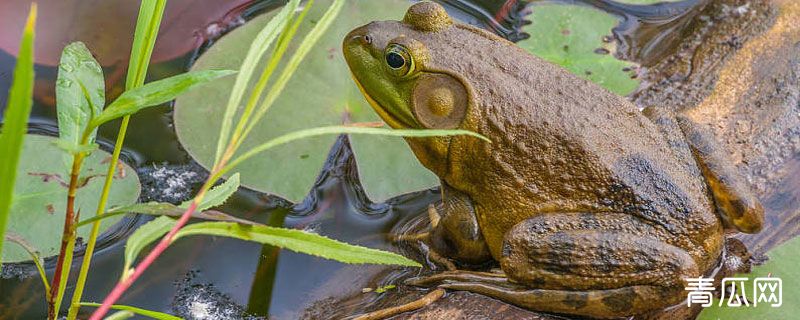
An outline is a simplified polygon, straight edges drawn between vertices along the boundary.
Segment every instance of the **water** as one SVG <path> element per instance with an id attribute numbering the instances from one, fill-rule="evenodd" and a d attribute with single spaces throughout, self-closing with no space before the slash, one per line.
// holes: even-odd
<path id="1" fill-rule="evenodd" d="M 176 242 L 126 294 L 119 303 L 196 318 L 235 318 L 243 313 L 256 317 L 270 316 L 279 319 L 292 319 L 304 314 L 310 317 L 332 310 L 344 312 L 359 310 L 376 299 L 377 295 L 362 293 L 362 289 L 378 287 L 401 275 L 397 269 L 377 266 L 352 266 L 246 242 L 216 237 L 197 237 Z M 346 139 L 342 138 L 333 146 L 330 159 L 322 173 L 320 182 L 305 201 L 296 205 L 254 192 L 240 191 L 223 207 L 222 211 L 259 222 L 307 230 L 347 242 L 375 248 L 394 249 L 385 238 L 392 228 L 415 218 L 440 197 L 438 191 L 430 190 L 402 196 L 380 204 L 369 203 L 359 186 L 353 159 Z M 145 200 L 179 201 L 204 179 L 204 173 L 192 166 L 190 158 L 180 147 L 170 122 L 169 107 L 150 108 L 136 115 L 128 132 L 124 159 L 140 169 L 145 187 L 156 191 L 143 190 Z M 622 5 L 607 1 L 584 0 L 579 2 L 600 8 L 621 16 L 625 22 L 614 32 L 621 42 L 621 56 L 647 64 L 669 53 L 692 16 L 705 3 L 693 1 L 670 5 L 642 6 Z M 193 45 L 168 48 L 155 54 L 160 59 L 151 67 L 150 78 L 157 79 L 186 71 L 196 56 L 217 37 L 251 17 L 280 5 L 279 1 L 238 1 L 233 5 L 210 8 L 198 16 L 190 39 L 174 39 Z M 442 1 L 456 18 L 491 30 L 513 41 L 527 38 L 520 28 L 525 23 L 526 1 L 446 0 Z M 29 276 L 0 279 L 0 319 L 39 319 L 44 317 L 43 291 L 39 279 L 32 275 L 30 266 L 17 265 L 6 268 Z M 144 219 L 126 219 L 113 236 L 105 237 L 93 265 L 84 300 L 99 302 L 117 281 L 121 267 L 125 236 Z M 31 120 L 33 130 L 51 134 L 55 132 L 54 90 L 57 67 L 45 63 L 36 66 L 35 104 Z M 124 63 L 104 64 L 109 100 L 121 92 L 124 81 Z M 0 50 L 0 104 L 4 105 L 15 58 Z M 118 122 L 100 128 L 99 141 L 107 147 L 115 138 Z M 111 50 L 108 56 L 97 57 L 101 61 L 125 61 L 125 53 Z M 164 181 L 179 181 L 183 187 L 166 192 Z M 182 5 L 197 5 L 191 1 L 176 1 Z M 51 273 L 54 261 L 48 261 L 47 266 Z"/>

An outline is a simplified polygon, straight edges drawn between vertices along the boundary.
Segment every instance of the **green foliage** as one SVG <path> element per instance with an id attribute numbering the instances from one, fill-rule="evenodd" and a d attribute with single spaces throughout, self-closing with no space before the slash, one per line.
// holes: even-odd
<path id="1" fill-rule="evenodd" d="M 91 119 L 102 112 L 105 102 L 105 86 L 102 68 L 82 42 L 74 42 L 63 48 L 56 84 L 57 110 L 59 134 L 61 147 L 72 152 L 78 152 L 86 148 L 82 142 L 82 137 Z M 93 143 L 96 129 L 88 135 L 87 145 Z M 73 159 L 70 154 L 67 159 Z"/>
<path id="2" fill-rule="evenodd" d="M 183 320 L 181 318 L 164 313 L 148 310 L 130 306 L 122 305 L 112 305 L 111 307 L 112 309 L 128 311 L 133 313 L 160 320 Z M 82 306 L 98 307 L 101 304 L 83 302 L 79 304 Z"/>
<path id="3" fill-rule="evenodd" d="M 28 253 L 31 259 L 34 263 L 36 267 L 40 277 L 43 283 L 43 286 L 46 290 L 45 294 L 47 299 L 49 300 L 50 294 L 50 288 L 49 284 L 44 267 L 43 268 L 44 261 L 39 255 L 39 253 L 36 248 L 35 248 L 22 237 L 12 232 L 6 232 L 5 236 L 5 240 L 9 241 L 16 244 Z"/>
<path id="4" fill-rule="evenodd" d="M 351 264 L 378 264 L 422 267 L 416 262 L 396 254 L 379 250 L 362 247 L 341 242 L 322 236 L 304 231 L 264 226 L 254 226 L 223 222 L 206 222 L 189 225 L 185 227 L 177 234 L 175 239 L 191 235 L 205 235 L 229 237 L 271 245 L 298 252 Z"/>
<path id="5" fill-rule="evenodd" d="M 66 205 L 68 176 L 64 175 L 62 162 L 51 159 L 60 159 L 64 151 L 52 146 L 56 138 L 38 135 L 26 135 L 20 165 L 17 170 L 18 177 L 14 190 L 14 199 L 8 229 L 27 239 L 38 249 L 43 257 L 49 257 L 57 254 L 60 246 Z M 81 186 L 77 189 L 76 210 L 87 211 L 94 209 L 100 196 L 105 170 L 108 165 L 108 153 L 101 151 L 95 151 L 84 162 Z M 110 194 L 110 203 L 115 206 L 132 204 L 137 200 L 140 188 L 139 182 L 134 170 L 126 165 L 122 165 L 113 178 L 116 183 Z M 2 257 L 9 262 L 20 262 L 30 259 L 26 251 L 16 247 L 6 247 Z M 104 230 L 118 221 L 120 217 L 106 219 L 100 228 Z M 78 230 L 78 236 L 86 238 L 90 230 Z"/>
<path id="6" fill-rule="evenodd" d="M 735 277 L 742 277 L 750 279 L 745 284 L 745 295 L 751 306 L 729 307 L 724 303 L 720 307 L 719 300 L 715 299 L 710 307 L 703 309 L 697 320 L 716 320 L 720 319 L 731 320 L 770 319 L 789 319 L 796 318 L 800 311 L 800 280 L 797 276 L 797 267 L 800 263 L 800 237 L 796 237 L 774 248 L 767 253 L 769 260 L 761 265 L 753 267 L 750 274 L 739 274 Z M 782 279 L 782 293 L 783 301 L 781 307 L 772 307 L 767 303 L 760 303 L 754 307 L 752 306 L 753 280 L 759 277 L 776 277 Z"/>
<path id="7" fill-rule="evenodd" d="M 208 191 L 202 201 L 198 205 L 196 210 L 201 211 L 221 205 L 232 195 L 238 190 L 240 184 L 239 173 L 234 174 L 219 186 L 212 188 Z M 179 206 L 182 208 L 188 208 L 192 200 L 184 202 Z"/>
<path id="8" fill-rule="evenodd" d="M 614 41 L 603 41 L 603 39 L 613 39 L 611 30 L 619 23 L 619 19 L 608 13 L 588 6 L 545 3 L 532 6 L 533 13 L 528 19 L 533 23 L 523 28 L 531 37 L 518 43 L 519 46 L 546 60 L 559 65 L 575 74 L 598 84 L 619 95 L 626 95 L 634 91 L 639 86 L 639 80 L 632 78 L 632 72 L 622 70 L 628 68 L 634 70 L 637 64 L 619 60 L 614 57 L 616 47 Z"/>
<path id="9" fill-rule="evenodd" d="M 127 240 L 125 250 L 125 260 L 123 270 L 123 278 L 126 277 L 135 259 L 144 248 L 164 235 L 175 225 L 175 220 L 165 216 L 161 216 L 139 227 Z"/>
<path id="10" fill-rule="evenodd" d="M 644 5 L 651 5 L 661 3 L 679 2 L 684 1 L 688 1 L 686 0 L 615 0 L 615 2 L 623 3 L 627 4 Z"/>
<path id="11" fill-rule="evenodd" d="M 177 96 L 187 91 L 196 86 L 218 78 L 233 74 L 233 71 L 225 70 L 203 70 L 205 71 L 190 72 L 157 81 L 151 82 L 145 85 L 124 92 L 99 115 L 91 120 L 90 127 L 95 128 L 102 124 L 115 119 L 133 114 L 145 108 L 155 106 L 173 100 Z"/>
<path id="12" fill-rule="evenodd" d="M 150 60 L 158 33 L 166 4 L 167 0 L 145 0 L 141 2 L 136 25 L 126 81 L 126 90 L 141 86 L 145 80 L 149 66 Z"/>
<path id="13" fill-rule="evenodd" d="M 0 136 L 0 173 L 0 269 L 5 255 L 3 248 L 4 236 L 9 218 L 13 213 L 14 188 L 16 184 L 18 167 L 27 129 L 27 122 L 31 111 L 34 80 L 33 57 L 34 31 L 36 20 L 37 8 L 35 2 L 31 8 L 21 41 L 13 76 L 13 80 L 3 118 L 4 122 Z"/>
<path id="14" fill-rule="evenodd" d="M 341 40 L 351 29 L 374 20 L 400 19 L 410 3 L 405 0 L 346 0 L 340 15 L 312 48 L 292 76 L 265 116 L 270 120 L 257 123 L 243 143 L 241 149 L 246 150 L 257 146 L 268 140 L 293 131 L 315 127 L 345 124 L 349 122 L 372 122 L 380 120 L 350 78 L 350 72 L 341 54 Z M 290 145 L 280 146 L 259 157 L 241 163 L 236 170 L 242 174 L 242 184 L 253 189 L 278 195 L 292 201 L 300 201 L 312 187 L 335 140 L 334 136 L 319 137 L 295 141 Z M 367 193 L 372 200 L 381 201 L 403 193 L 434 187 L 438 184 L 438 178 L 420 165 L 403 139 L 399 137 L 371 136 L 351 136 L 350 141 L 357 158 L 359 175 Z M 219 139 L 218 129 L 222 127 L 222 121 L 225 110 L 219 107 L 227 103 L 234 84 L 233 79 L 223 79 L 177 98 L 175 117 L 176 130 L 182 144 L 199 163 L 211 169 L 215 159 L 216 149 L 207 142 Z M 276 14 L 265 14 L 232 31 L 214 44 L 193 66 L 192 70 L 221 69 L 237 69 L 243 62 L 250 46 L 264 27 L 275 21 Z M 303 34 L 314 27 L 330 0 L 318 0 L 297 32 Z M 281 63 L 287 63 L 299 46 L 291 43 Z M 253 78 L 244 92 L 252 91 L 257 82 Z M 262 59 L 259 68 L 265 68 L 269 59 Z"/>

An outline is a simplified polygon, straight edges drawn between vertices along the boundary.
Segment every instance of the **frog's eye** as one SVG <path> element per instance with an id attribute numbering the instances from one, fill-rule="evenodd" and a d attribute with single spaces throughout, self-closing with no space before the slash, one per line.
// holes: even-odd
<path id="1" fill-rule="evenodd" d="M 411 74 L 414 69 L 414 61 L 412 56 L 409 52 L 407 48 L 398 44 L 390 44 L 385 51 L 385 61 L 387 66 L 391 72 L 400 77 L 405 77 Z"/>

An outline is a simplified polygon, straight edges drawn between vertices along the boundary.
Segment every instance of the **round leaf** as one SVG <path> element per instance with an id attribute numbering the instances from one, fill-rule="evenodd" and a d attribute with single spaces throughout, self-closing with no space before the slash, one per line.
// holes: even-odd
<path id="1" fill-rule="evenodd" d="M 533 14 L 528 18 L 532 23 L 522 29 L 532 36 L 518 43 L 521 47 L 546 60 L 559 65 L 578 75 L 598 84 L 619 95 L 627 95 L 638 87 L 640 81 L 634 78 L 631 70 L 635 70 L 636 64 L 616 59 L 614 55 L 616 48 L 615 42 L 611 41 L 612 30 L 619 22 L 618 18 L 606 12 L 587 6 L 556 4 L 538 4 L 532 7 Z"/>
<path id="2" fill-rule="evenodd" d="M 68 175 L 65 165 L 61 160 L 64 151 L 54 145 L 56 138 L 38 135 L 27 135 L 24 143 L 14 194 L 8 230 L 19 235 L 36 248 L 44 258 L 58 254 L 62 234 L 66 206 Z M 94 215 L 101 191 L 110 156 L 107 152 L 96 150 L 84 161 L 82 177 L 88 177 L 87 183 L 78 189 L 76 200 L 76 210 L 80 210 L 83 218 Z M 109 207 L 132 204 L 137 200 L 140 189 L 139 181 L 133 169 L 127 165 L 122 165 L 115 176 L 108 203 Z M 4 262 L 17 262 L 29 260 L 31 256 L 19 246 L 6 242 L 2 251 Z M 121 216 L 104 219 L 101 225 L 101 230 L 105 230 L 121 219 Z M 78 228 L 78 236 L 87 238 L 91 228 Z"/>
<path id="3" fill-rule="evenodd" d="M 374 20 L 401 19 L 410 2 L 402 0 L 372 1 L 368 0 L 347 1 L 341 13 L 302 63 L 279 98 L 241 147 L 241 153 L 267 140 L 292 131 L 319 126 L 334 125 L 350 122 L 367 122 L 380 120 L 365 100 L 351 79 L 350 73 L 341 53 L 341 41 L 350 30 Z M 278 195 L 292 201 L 301 201 L 313 186 L 336 137 L 330 136 L 302 140 L 270 150 L 259 157 L 244 162 L 235 170 L 241 173 L 242 185 L 256 190 Z M 392 196 L 435 186 L 438 180 L 435 176 L 419 164 L 402 138 L 394 137 L 357 136 L 351 137 L 362 183 L 369 197 L 375 201 L 382 201 Z M 200 163 L 208 168 L 213 162 L 224 110 L 234 78 L 220 80 L 177 98 L 174 120 L 179 139 L 188 152 Z M 271 13 L 257 17 L 223 37 L 198 59 L 191 70 L 220 69 L 239 69 L 254 37 L 275 14 Z M 316 1 L 283 60 L 288 59 L 302 38 L 312 27 L 329 5 L 330 1 Z"/>

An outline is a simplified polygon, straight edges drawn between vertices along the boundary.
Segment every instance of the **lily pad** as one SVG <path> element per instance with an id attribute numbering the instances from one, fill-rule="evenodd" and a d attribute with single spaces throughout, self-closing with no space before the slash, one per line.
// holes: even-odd
<path id="1" fill-rule="evenodd" d="M 598 84 L 619 95 L 628 95 L 639 86 L 639 80 L 634 78 L 637 67 L 635 63 L 620 60 L 614 57 L 616 46 L 612 36 L 612 30 L 619 22 L 618 18 L 606 12 L 588 6 L 547 3 L 532 6 L 532 15 L 527 18 L 533 23 L 523 28 L 531 37 L 518 43 L 519 46 L 546 60 L 559 65 L 578 75 Z"/>
<path id="2" fill-rule="evenodd" d="M 281 134 L 311 127 L 356 122 L 380 121 L 354 84 L 341 52 L 341 41 L 350 30 L 374 20 L 401 19 L 411 2 L 404 0 L 353 0 L 346 3 L 342 11 L 293 76 L 285 90 L 242 146 L 243 151 Z M 252 189 L 277 195 L 295 202 L 302 200 L 313 186 L 335 140 L 332 136 L 303 140 L 265 152 L 262 156 L 244 162 L 235 170 L 241 173 L 242 184 Z M 420 165 L 404 141 L 396 137 L 352 136 L 351 143 L 357 159 L 360 178 L 369 197 L 374 201 L 382 201 L 392 196 L 435 186 L 439 179 Z M 207 168 L 213 163 L 223 113 L 234 79 L 219 80 L 180 97 L 176 100 L 174 121 L 179 140 L 194 159 Z M 220 39 L 196 61 L 191 70 L 220 69 L 238 69 L 255 35 L 275 14 L 267 13 L 253 19 Z M 306 34 L 327 8 L 330 0 L 316 1 L 292 45 L 296 47 L 301 37 Z M 288 59 L 294 47 L 287 52 Z"/>
<path id="3" fill-rule="evenodd" d="M 615 2 L 628 4 L 641 5 L 651 5 L 661 3 L 667 3 L 676 2 L 689 1 L 687 0 L 615 0 Z"/>
<path id="4" fill-rule="evenodd" d="M 734 277 L 748 278 L 744 286 L 744 296 L 749 304 L 731 308 L 727 303 L 729 295 L 720 306 L 720 300 L 715 299 L 710 307 L 704 309 L 698 316 L 698 320 L 708 320 L 727 319 L 734 320 L 757 319 L 793 319 L 800 313 L 800 280 L 797 276 L 797 267 L 800 263 L 800 237 L 796 237 L 771 250 L 767 254 L 769 260 L 762 265 L 753 267 L 750 274 L 739 274 Z M 777 290 L 775 298 L 782 298 L 781 306 L 774 306 L 770 303 L 756 300 L 753 296 L 754 292 L 754 282 L 757 278 L 779 278 L 781 282 L 780 290 L 782 290 L 780 297 Z M 741 289 L 737 287 L 736 291 L 741 293 Z"/>
<path id="5" fill-rule="evenodd" d="M 54 145 L 57 138 L 39 135 L 28 135 L 24 142 L 9 222 L 8 230 L 20 236 L 37 249 L 43 258 L 58 254 L 63 227 L 66 204 L 68 177 L 64 171 L 64 165 L 61 160 L 64 151 Z M 94 214 L 111 154 L 96 149 L 84 162 L 82 177 L 88 177 L 86 184 L 78 189 L 76 201 L 76 210 L 80 210 L 84 218 Z M 115 177 L 108 203 L 109 207 L 132 204 L 137 200 L 140 189 L 139 181 L 133 169 L 127 165 L 121 165 Z M 4 262 L 19 262 L 29 260 L 31 256 L 19 246 L 6 242 L 2 251 Z M 106 218 L 101 224 L 101 230 L 105 230 L 120 220 L 122 216 Z M 87 238 L 91 228 L 78 228 L 78 236 Z"/>

